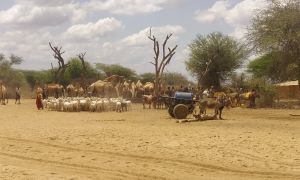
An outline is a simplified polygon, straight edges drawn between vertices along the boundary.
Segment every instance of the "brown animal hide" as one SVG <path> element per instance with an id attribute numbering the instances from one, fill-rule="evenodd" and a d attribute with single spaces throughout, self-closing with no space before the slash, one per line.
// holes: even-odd
<path id="1" fill-rule="evenodd" d="M 157 98 L 155 96 L 151 95 L 144 95 L 142 96 L 143 100 L 143 107 L 145 110 L 145 104 L 148 104 L 149 105 L 149 109 L 151 109 L 151 105 L 153 104 L 153 107 L 156 108 L 156 102 Z"/>

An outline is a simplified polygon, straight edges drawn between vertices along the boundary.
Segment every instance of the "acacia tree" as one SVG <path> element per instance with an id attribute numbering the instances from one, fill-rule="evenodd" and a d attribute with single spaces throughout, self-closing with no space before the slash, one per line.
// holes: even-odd
<path id="1" fill-rule="evenodd" d="M 278 53 L 272 52 L 271 53 L 265 54 L 255 59 L 248 64 L 247 71 L 249 72 L 256 78 L 264 77 L 265 78 L 271 82 L 276 83 L 289 80 L 296 80 L 297 78 L 297 70 L 298 66 L 294 63 L 287 60 L 283 60 L 279 58 L 278 57 L 282 56 Z"/>
<path id="2" fill-rule="evenodd" d="M 97 70 L 98 69 L 105 74 L 106 77 L 109 77 L 113 75 L 123 76 L 125 79 L 132 80 L 136 80 L 136 77 L 137 75 L 135 71 L 129 68 L 122 66 L 118 64 L 109 64 L 97 63 L 96 66 Z"/>
<path id="3" fill-rule="evenodd" d="M 1 84 L 5 86 L 6 86 L 9 98 L 14 96 L 13 92 L 15 92 L 14 89 L 16 87 L 20 87 L 23 89 L 22 91 L 24 95 L 26 94 L 28 85 L 26 81 L 26 79 L 24 75 L 21 71 L 14 68 L 15 65 L 18 65 L 22 63 L 23 59 L 20 57 L 15 55 L 11 55 L 7 58 L 2 54 L 0 52 L 0 92 L 1 90 Z"/>
<path id="4" fill-rule="evenodd" d="M 164 72 L 165 68 L 170 62 L 172 58 L 175 54 L 176 53 L 175 50 L 177 49 L 178 45 L 176 45 L 172 48 L 168 47 L 169 48 L 166 47 L 169 39 L 172 37 L 172 33 L 168 34 L 165 39 L 162 45 L 162 55 L 161 57 L 160 50 L 161 50 L 160 47 L 159 43 L 157 39 L 153 34 L 152 36 L 151 27 L 150 29 L 150 33 L 148 37 L 153 43 L 153 48 L 155 56 L 154 57 L 154 61 L 149 63 L 154 64 L 155 70 L 155 87 L 154 91 L 155 95 L 159 95 L 160 90 L 161 86 L 161 79 Z"/>
<path id="5" fill-rule="evenodd" d="M 70 65 L 67 69 L 64 75 L 64 84 L 74 83 L 83 87 L 85 87 L 90 83 L 96 80 L 97 74 L 97 72 L 95 68 L 91 66 L 89 62 L 85 61 L 85 63 L 84 61 L 85 67 L 83 65 L 81 60 L 77 57 L 73 57 L 68 60 L 68 61 Z"/>
<path id="6" fill-rule="evenodd" d="M 176 72 L 168 72 L 163 75 L 162 79 L 166 85 L 173 86 L 179 86 L 183 85 L 184 86 L 188 86 L 190 83 L 186 76 L 183 75 L 183 74 Z"/>
<path id="7" fill-rule="evenodd" d="M 26 81 L 23 74 L 17 70 L 13 68 L 14 65 L 18 65 L 22 63 L 23 61 L 23 59 L 21 57 L 14 55 L 13 54 L 8 57 L 10 58 L 6 58 L 3 54 L 0 54 L 0 81 L 11 86 L 22 86 L 26 84 Z"/>
<path id="8" fill-rule="evenodd" d="M 140 78 L 142 83 L 151 82 L 153 82 L 155 79 L 155 73 L 149 72 L 144 73 L 140 74 Z"/>
<path id="9" fill-rule="evenodd" d="M 54 46 L 49 42 L 49 45 L 53 52 L 54 52 L 53 57 L 58 60 L 58 65 L 59 65 L 57 69 L 54 69 L 52 64 L 51 62 L 52 69 L 54 73 L 54 75 L 55 83 L 59 83 L 61 81 L 64 74 L 66 70 L 70 65 L 68 61 L 68 63 L 65 63 L 64 59 L 61 55 L 65 53 L 65 51 L 61 52 L 62 47 Z"/>
<path id="10" fill-rule="evenodd" d="M 196 39 L 189 45 L 190 51 L 188 60 L 184 63 L 186 63 L 187 70 L 189 70 L 193 76 L 197 78 L 198 84 L 205 87 L 214 86 L 217 88 L 220 88 L 221 82 L 222 80 L 226 80 L 231 74 L 235 70 L 240 67 L 246 57 L 248 52 L 244 45 L 238 42 L 233 38 L 223 34 L 219 33 L 212 33 L 206 36 L 198 35 Z"/>
<path id="11" fill-rule="evenodd" d="M 255 49 L 259 53 L 277 55 L 273 58 L 277 61 L 271 61 L 272 65 L 278 70 L 272 72 L 284 72 L 292 68 L 297 68 L 297 78 L 300 86 L 300 20 L 300 0 L 269 0 L 268 3 L 269 3 L 268 7 L 262 10 L 258 11 L 257 15 L 252 19 L 252 23 L 248 31 L 248 37 L 249 41 L 253 44 Z M 278 65 L 274 65 L 275 62 Z"/>
<path id="12" fill-rule="evenodd" d="M 161 80 L 163 81 L 165 85 L 174 86 L 176 85 L 177 86 L 183 85 L 186 86 L 190 83 L 187 78 L 187 77 L 180 73 L 176 72 L 167 72 L 165 73 L 164 73 Z M 150 72 L 146 73 L 140 74 L 140 76 L 142 83 L 151 82 L 153 82 L 155 79 L 155 74 Z"/>

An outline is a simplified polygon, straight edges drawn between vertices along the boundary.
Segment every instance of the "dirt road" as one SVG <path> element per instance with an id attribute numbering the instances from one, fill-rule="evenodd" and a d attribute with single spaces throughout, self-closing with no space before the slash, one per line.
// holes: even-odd
<path id="1" fill-rule="evenodd" d="M 300 114 L 299 110 L 242 109 L 238 108 L 223 111 L 225 120 L 221 120 L 187 123 L 177 123 L 169 117 L 166 110 L 143 110 L 141 105 L 135 105 L 132 111 L 121 113 L 112 112 L 102 113 L 90 113 L 86 112 L 74 113 L 53 112 L 45 110 L 41 111 L 36 110 L 34 100 L 25 100 L 20 106 L 11 103 L 6 106 L 0 106 L 0 179 L 223 179 L 300 179 L 300 117 L 288 115 L 291 113 Z"/>

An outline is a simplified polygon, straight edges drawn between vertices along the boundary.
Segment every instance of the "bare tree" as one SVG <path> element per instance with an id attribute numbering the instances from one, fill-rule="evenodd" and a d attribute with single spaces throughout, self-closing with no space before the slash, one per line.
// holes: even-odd
<path id="1" fill-rule="evenodd" d="M 86 54 L 86 52 L 82 53 L 81 53 L 77 55 L 80 60 L 82 64 L 84 74 L 83 75 L 85 78 L 87 74 L 87 69 L 84 57 Z"/>
<path id="2" fill-rule="evenodd" d="M 84 58 L 86 54 L 86 52 L 82 53 L 81 53 L 76 56 L 80 59 L 80 60 L 82 64 L 83 69 L 83 73 L 81 75 L 81 86 L 85 88 L 86 87 L 87 75 L 88 74 L 86 65 L 85 58 Z"/>
<path id="3" fill-rule="evenodd" d="M 65 72 L 67 68 L 70 65 L 69 62 L 67 63 L 66 64 L 62 56 L 63 53 L 64 55 L 65 51 L 61 52 L 62 47 L 54 46 L 53 47 L 50 41 L 49 44 L 49 45 L 53 52 L 54 52 L 53 57 L 54 55 L 54 58 L 58 60 L 58 65 L 59 65 L 57 69 L 55 71 L 51 62 L 51 65 L 54 72 L 55 80 L 56 83 L 58 83 L 62 76 Z"/>
<path id="4" fill-rule="evenodd" d="M 177 44 L 174 48 L 166 47 L 169 39 L 172 37 L 172 33 L 168 34 L 165 39 L 162 45 L 162 56 L 160 56 L 160 46 L 158 41 L 156 37 L 153 35 L 152 34 L 151 27 L 150 29 L 150 33 L 148 37 L 153 43 L 153 49 L 155 54 L 154 58 L 154 62 L 149 62 L 154 65 L 155 69 L 155 89 L 154 91 L 155 95 L 159 95 L 161 88 L 161 82 L 162 76 L 164 72 L 165 68 L 170 62 L 172 58 L 175 54 L 176 53 L 175 51 L 178 46 Z"/>

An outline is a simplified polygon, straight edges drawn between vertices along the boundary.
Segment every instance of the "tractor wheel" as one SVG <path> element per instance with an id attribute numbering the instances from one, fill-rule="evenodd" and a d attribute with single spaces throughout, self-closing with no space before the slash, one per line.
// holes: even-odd
<path id="1" fill-rule="evenodd" d="M 174 110 L 174 106 L 170 105 L 172 106 L 169 106 L 168 111 L 169 115 L 174 118 L 175 118 L 173 111 Z"/>
<path id="2" fill-rule="evenodd" d="M 188 116 L 189 112 L 188 107 L 186 105 L 182 104 L 177 104 L 174 108 L 173 113 L 176 119 L 184 119 Z"/>

